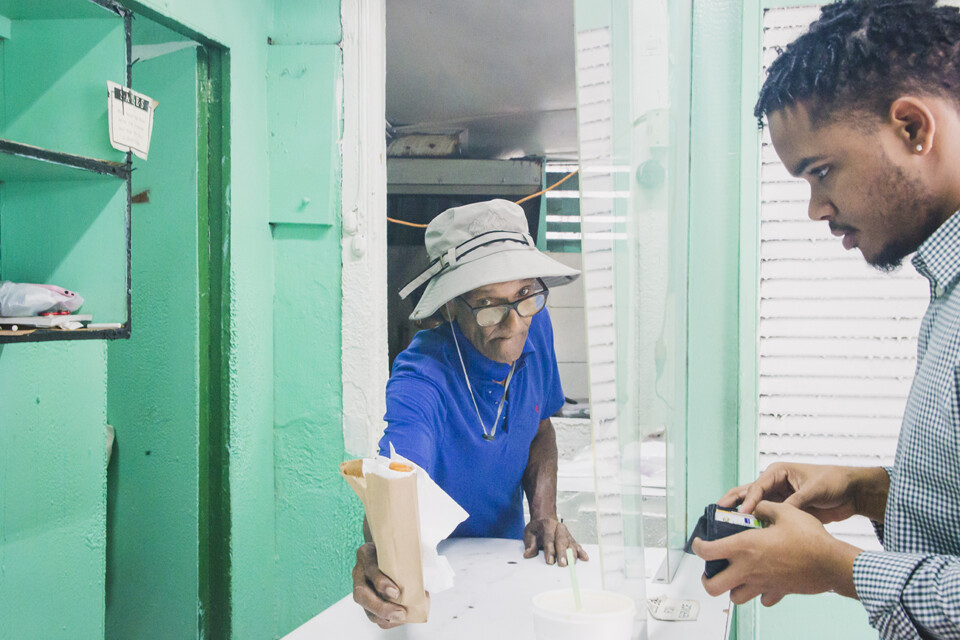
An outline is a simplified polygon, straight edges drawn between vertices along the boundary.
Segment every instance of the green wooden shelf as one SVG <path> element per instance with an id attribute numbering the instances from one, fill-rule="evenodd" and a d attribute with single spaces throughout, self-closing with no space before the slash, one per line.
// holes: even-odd
<path id="1" fill-rule="evenodd" d="M 40 148 L 8 140 L 0 139 L 0 182 L 33 182 L 63 180 L 80 180 L 110 177 L 125 180 L 131 171 L 128 164 L 89 158 Z"/>
<path id="2" fill-rule="evenodd" d="M 8 343 L 39 342 L 71 340 L 97 340 L 126 339 L 130 337 L 130 326 L 128 324 L 122 327 L 114 329 L 78 329 L 73 331 L 40 329 L 29 332 L 22 332 L 0 331 L 0 344 Z"/>
<path id="3" fill-rule="evenodd" d="M 122 6 L 106 0 L 99 1 L 93 0 L 87 3 L 70 0 L 0 0 L 0 16 L 13 20 L 66 19 L 110 18 L 111 12 L 115 18 L 120 9 L 114 8 Z"/>

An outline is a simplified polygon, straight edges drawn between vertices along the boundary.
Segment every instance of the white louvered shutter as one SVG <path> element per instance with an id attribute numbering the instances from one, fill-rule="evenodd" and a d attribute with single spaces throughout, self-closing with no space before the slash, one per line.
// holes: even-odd
<path id="1" fill-rule="evenodd" d="M 895 274 L 883 274 L 867 265 L 859 250 L 844 251 L 839 238 L 832 236 L 825 222 L 814 223 L 807 216 L 809 188 L 805 181 L 792 178 L 780 162 L 765 131 L 762 142 L 760 255 L 759 466 L 762 470 L 775 461 L 871 466 L 892 464 L 898 432 L 915 367 L 918 328 L 928 302 L 927 283 L 907 261 Z M 777 55 L 776 47 L 783 48 L 819 16 L 819 7 L 766 9 L 763 24 L 763 72 Z M 880 548 L 869 524 L 863 517 L 827 526 L 834 534 L 862 548 Z"/>

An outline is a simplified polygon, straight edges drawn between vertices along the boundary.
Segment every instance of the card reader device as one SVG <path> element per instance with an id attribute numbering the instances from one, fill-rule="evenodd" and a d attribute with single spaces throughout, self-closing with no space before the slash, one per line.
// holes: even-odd
<path id="1" fill-rule="evenodd" d="M 692 546 L 694 538 L 699 538 L 705 541 L 712 541 L 745 531 L 762 528 L 763 524 L 756 516 L 717 506 L 715 503 L 706 507 L 684 548 L 687 553 L 693 553 Z M 707 560 L 705 567 L 704 575 L 709 579 L 727 567 L 729 563 L 727 559 Z"/>

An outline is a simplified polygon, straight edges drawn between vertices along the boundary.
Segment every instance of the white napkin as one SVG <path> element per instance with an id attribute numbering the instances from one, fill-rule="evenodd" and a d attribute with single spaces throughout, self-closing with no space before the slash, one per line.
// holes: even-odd
<path id="1" fill-rule="evenodd" d="M 379 456 L 363 460 L 363 475 L 370 473 L 387 477 L 416 473 L 418 500 L 424 589 L 431 594 L 440 592 L 452 587 L 455 573 L 446 558 L 437 554 L 437 545 L 449 535 L 469 514 L 433 481 L 425 471 L 416 464 L 397 453 L 390 443 L 390 457 Z M 390 462 L 397 462 L 413 467 L 413 472 L 400 472 L 389 469 Z"/>

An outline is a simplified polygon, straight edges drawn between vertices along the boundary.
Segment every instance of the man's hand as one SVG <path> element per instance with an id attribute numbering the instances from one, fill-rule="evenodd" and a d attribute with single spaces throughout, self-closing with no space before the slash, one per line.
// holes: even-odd
<path id="1" fill-rule="evenodd" d="M 540 549 L 544 549 L 546 564 L 553 564 L 556 560 L 561 567 L 566 566 L 566 550 L 572 547 L 576 559 L 583 560 L 589 559 L 586 553 L 574 539 L 566 527 L 557 518 L 556 499 L 558 455 L 555 430 L 550 419 L 540 420 L 538 431 L 531 444 L 527 467 L 522 477 L 522 484 L 528 498 L 531 520 L 524 530 L 525 558 L 531 558 L 537 555 Z"/>
<path id="2" fill-rule="evenodd" d="M 852 575 L 854 561 L 861 550 L 832 537 L 815 517 L 791 505 L 761 501 L 752 512 L 768 524 L 762 529 L 743 532 L 711 542 L 694 539 L 693 551 L 704 560 L 728 559 L 730 565 L 712 578 L 701 577 L 705 590 L 714 597 L 729 590 L 732 603 L 742 604 L 761 594 L 763 606 L 772 606 L 789 593 L 814 594 L 832 590 L 849 597 L 857 598 Z"/>
<path id="3" fill-rule="evenodd" d="M 375 544 L 367 542 L 357 550 L 357 561 L 352 573 L 353 581 L 353 596 L 355 601 L 363 607 L 368 618 L 385 630 L 404 624 L 406 620 L 406 609 L 397 603 L 400 597 L 400 590 L 392 580 L 379 571 Z"/>
<path id="4" fill-rule="evenodd" d="M 555 560 L 561 568 L 567 565 L 566 552 L 567 548 L 573 549 L 575 560 L 589 560 L 588 555 L 574 539 L 565 525 L 554 518 L 542 518 L 533 520 L 524 529 L 524 558 L 531 558 L 538 555 L 540 549 L 544 549 L 546 564 L 553 564 Z"/>
<path id="5" fill-rule="evenodd" d="M 889 484 L 887 472 L 883 468 L 850 467 L 788 463 L 775 463 L 766 469 L 755 482 L 730 489 L 716 504 L 728 508 L 739 504 L 742 512 L 753 513 L 756 506 L 761 500 L 780 502 L 802 509 L 813 515 L 823 524 L 843 520 L 855 515 L 864 515 L 878 522 L 883 521 Z"/>

